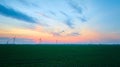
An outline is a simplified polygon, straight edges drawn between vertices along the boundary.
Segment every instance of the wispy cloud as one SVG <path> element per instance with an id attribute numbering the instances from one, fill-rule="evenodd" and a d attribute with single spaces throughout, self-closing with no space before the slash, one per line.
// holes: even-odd
<path id="1" fill-rule="evenodd" d="M 25 0 L 17 0 L 20 2 L 25 5 L 30 5 L 30 3 L 29 3 Z"/>
<path id="2" fill-rule="evenodd" d="M 64 15 L 66 18 L 65 22 L 67 26 L 68 25 L 70 28 L 74 28 L 73 25 L 74 25 L 72 21 L 72 19 L 69 15 L 62 11 L 59 12 Z"/>
<path id="3" fill-rule="evenodd" d="M 83 12 L 81 5 L 80 7 L 79 4 L 73 1 L 69 0 L 68 3 L 71 7 L 79 13 L 82 14 Z"/>
<path id="4" fill-rule="evenodd" d="M 18 0 L 21 4 L 29 7 L 40 8 L 40 6 L 39 5 L 35 3 L 30 1 L 31 0 Z"/>
<path id="5" fill-rule="evenodd" d="M 9 17 L 20 20 L 33 23 L 36 23 L 36 20 L 33 18 L 25 14 L 20 12 L 8 7 L 6 7 L 0 4 L 0 13 L 1 15 Z"/>
<path id="6" fill-rule="evenodd" d="M 52 32 L 53 36 L 61 36 L 61 34 L 59 33 L 54 32 L 53 34 Z"/>
<path id="7" fill-rule="evenodd" d="M 49 11 L 49 13 L 55 16 L 56 16 L 55 12 L 51 11 Z"/>
<path id="8" fill-rule="evenodd" d="M 84 17 L 76 17 L 82 22 L 86 22 L 88 20 Z"/>
<path id="9" fill-rule="evenodd" d="M 70 36 L 79 36 L 81 34 L 77 32 L 73 32 L 68 35 Z"/>
<path id="10" fill-rule="evenodd" d="M 66 24 L 71 28 L 73 29 L 74 27 L 74 25 L 71 18 L 67 18 L 66 20 Z"/>
<path id="11" fill-rule="evenodd" d="M 58 32 L 54 32 L 52 33 L 54 37 L 55 36 L 63 36 L 61 34 L 65 32 L 63 29 L 62 31 Z"/>
<path id="12" fill-rule="evenodd" d="M 69 17 L 65 12 L 61 11 L 59 12 L 65 16 L 65 17 Z"/>
<path id="13" fill-rule="evenodd" d="M 84 10 L 83 12 L 83 7 L 77 3 L 71 0 L 72 1 L 69 0 L 68 3 L 77 13 L 79 13 L 80 16 L 75 16 L 82 22 L 86 22 L 87 20 L 84 16 L 83 14 Z"/>

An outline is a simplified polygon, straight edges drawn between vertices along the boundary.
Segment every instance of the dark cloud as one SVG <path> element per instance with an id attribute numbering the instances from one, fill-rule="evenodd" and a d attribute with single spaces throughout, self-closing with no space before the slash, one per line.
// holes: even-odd
<path id="1" fill-rule="evenodd" d="M 79 6 L 79 4 L 73 1 L 69 0 L 68 3 L 71 7 L 79 13 L 82 14 L 83 12 L 83 10 L 81 6 Z"/>
<path id="2" fill-rule="evenodd" d="M 33 18 L 29 16 L 18 11 L 16 11 L 10 8 L 4 6 L 0 4 L 0 13 L 1 15 L 13 18 L 24 21 L 34 23 L 36 23 L 36 20 Z"/>

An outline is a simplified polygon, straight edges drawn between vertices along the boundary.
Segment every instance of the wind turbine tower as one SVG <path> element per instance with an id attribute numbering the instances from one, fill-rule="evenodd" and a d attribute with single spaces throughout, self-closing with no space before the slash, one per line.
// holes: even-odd
<path id="1" fill-rule="evenodd" d="M 15 44 L 15 41 L 16 37 L 14 37 L 13 40 L 13 44 Z"/>

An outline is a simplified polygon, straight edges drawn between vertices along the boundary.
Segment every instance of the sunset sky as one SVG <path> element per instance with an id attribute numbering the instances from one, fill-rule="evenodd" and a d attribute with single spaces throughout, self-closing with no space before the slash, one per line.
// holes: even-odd
<path id="1" fill-rule="evenodd" d="M 22 44 L 30 44 L 45 43 L 49 44 L 50 43 L 56 43 L 56 39 L 58 43 L 71 43 L 75 44 L 88 43 L 116 43 L 114 44 L 119 43 L 120 45 L 120 0 L 0 0 L 0 44 L 6 44 L 7 42 L 10 44 L 14 43 L 13 42 L 13 38 L 15 38 L 15 43 Z"/>

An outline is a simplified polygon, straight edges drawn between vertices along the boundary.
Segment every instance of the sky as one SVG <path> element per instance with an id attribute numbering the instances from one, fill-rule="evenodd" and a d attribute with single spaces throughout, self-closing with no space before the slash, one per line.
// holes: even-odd
<path id="1" fill-rule="evenodd" d="M 56 43 L 71 44 L 84 44 L 93 43 L 102 44 L 100 43 L 107 44 L 120 44 L 120 0 L 10 0 L 12 1 L 4 0 L 0 0 L 0 44 L 13 44 L 15 38 L 15 43 L 18 44 L 37 44 L 42 43 L 47 44 Z"/>

